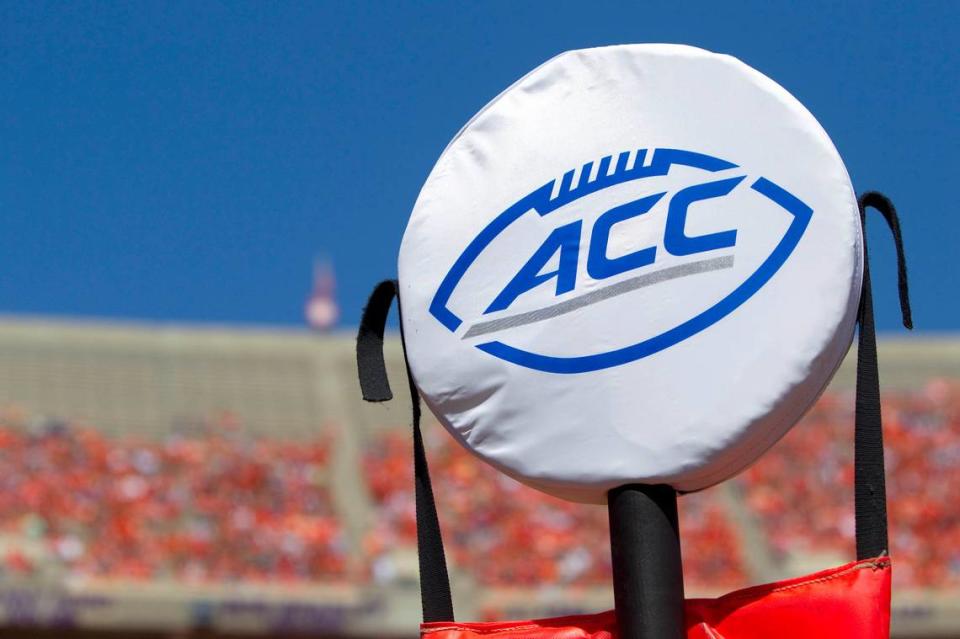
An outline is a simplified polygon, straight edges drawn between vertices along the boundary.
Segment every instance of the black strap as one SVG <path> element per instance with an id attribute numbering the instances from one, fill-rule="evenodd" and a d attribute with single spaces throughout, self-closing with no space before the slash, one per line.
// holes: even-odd
<path id="1" fill-rule="evenodd" d="M 879 192 L 871 191 L 862 195 L 858 201 L 863 232 L 864 273 L 858 317 L 859 335 L 857 367 L 855 427 L 855 519 L 857 556 L 858 560 L 880 557 L 888 552 L 887 518 L 881 407 L 876 340 L 866 232 L 866 208 L 871 207 L 880 212 L 889 226 L 895 242 L 898 262 L 898 285 L 903 325 L 912 330 L 912 316 L 909 301 L 906 266 L 901 231 L 896 211 L 890 200 Z"/>
<path id="2" fill-rule="evenodd" d="M 414 453 L 414 470 L 417 535 L 422 609 L 424 622 L 454 622 L 452 598 L 439 522 L 420 427 L 421 409 L 419 396 L 408 364 L 407 379 L 411 398 Z M 393 298 L 398 295 L 397 281 L 387 279 L 376 286 L 363 313 L 357 339 L 358 374 L 363 397 L 366 401 L 379 402 L 390 400 L 393 396 L 390 388 L 383 355 L 383 337 L 387 318 Z M 406 362 L 406 352 L 401 320 L 401 337 Z M 402 315 L 398 296 L 398 312 Z"/>

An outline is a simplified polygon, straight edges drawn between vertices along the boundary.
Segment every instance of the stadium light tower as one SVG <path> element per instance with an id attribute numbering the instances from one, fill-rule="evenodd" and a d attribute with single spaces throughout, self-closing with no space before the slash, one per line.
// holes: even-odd
<path id="1" fill-rule="evenodd" d="M 309 327 L 316 331 L 323 332 L 328 331 L 335 326 L 339 318 L 339 308 L 335 298 L 335 277 L 332 262 L 326 257 L 314 259 L 313 285 L 312 290 L 305 306 L 305 318 Z"/>

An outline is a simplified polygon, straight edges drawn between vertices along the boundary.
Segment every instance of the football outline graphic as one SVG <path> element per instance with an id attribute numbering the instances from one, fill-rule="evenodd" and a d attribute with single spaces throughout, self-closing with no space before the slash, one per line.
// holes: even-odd
<path id="1" fill-rule="evenodd" d="M 625 364 L 664 350 L 712 326 L 744 304 L 770 280 L 791 255 L 804 234 L 814 211 L 804 202 L 766 177 L 738 176 L 692 185 L 671 195 L 664 237 L 665 248 L 674 255 L 692 255 L 735 246 L 736 230 L 691 237 L 686 235 L 683 226 L 688 208 L 695 203 L 727 195 L 742 183 L 759 196 L 767 199 L 792 218 L 787 230 L 765 260 L 728 294 L 708 308 L 666 330 L 621 348 L 574 356 L 548 355 L 513 346 L 499 339 L 477 342 L 476 348 L 511 363 L 545 372 L 566 374 L 588 372 Z M 662 148 L 620 152 L 615 163 L 610 155 L 576 168 L 532 191 L 492 219 L 466 247 L 443 278 L 431 302 L 429 313 L 453 333 L 465 322 L 448 305 L 462 279 L 485 249 L 515 222 L 531 212 L 544 217 L 580 199 L 624 182 L 668 175 L 673 166 L 691 167 L 711 173 L 740 167 L 734 163 L 705 154 L 680 149 Z M 544 307 L 473 323 L 461 336 L 464 340 L 550 319 L 620 295 L 682 277 L 733 267 L 733 255 L 723 255 L 649 271 Z M 543 276 L 539 271 L 547 260 L 534 256 L 483 313 L 505 310 L 521 294 L 556 277 L 558 294 L 574 290 L 580 237 L 580 221 L 566 226 L 575 234 L 552 244 L 544 243 L 544 259 L 560 252 L 560 269 Z M 611 260 L 605 256 L 605 235 L 600 243 L 591 239 L 587 270 L 598 279 L 653 264 L 655 246 Z M 612 213 L 615 219 L 602 225 L 608 235 L 612 224 L 646 213 L 656 203 L 672 194 L 662 192 L 614 207 L 600 218 Z M 609 267 L 609 263 L 633 261 L 632 265 Z M 518 285 L 519 291 L 509 290 L 521 278 Z M 604 267 L 591 268 L 595 262 Z"/>

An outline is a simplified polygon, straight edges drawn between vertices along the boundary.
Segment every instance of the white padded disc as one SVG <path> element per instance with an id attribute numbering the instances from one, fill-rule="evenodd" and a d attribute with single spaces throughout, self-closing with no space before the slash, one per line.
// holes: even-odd
<path id="1" fill-rule="evenodd" d="M 625 483 L 668 483 L 685 492 L 703 488 L 735 475 L 785 434 L 823 390 L 850 345 L 861 283 L 862 247 L 855 193 L 836 149 L 812 115 L 782 87 L 733 57 L 679 45 L 627 45 L 567 52 L 547 62 L 508 88 L 471 119 L 444 151 L 422 189 L 404 235 L 399 260 L 400 297 L 410 365 L 420 391 L 437 417 L 465 446 L 506 473 L 556 496 L 601 503 L 607 490 Z"/>

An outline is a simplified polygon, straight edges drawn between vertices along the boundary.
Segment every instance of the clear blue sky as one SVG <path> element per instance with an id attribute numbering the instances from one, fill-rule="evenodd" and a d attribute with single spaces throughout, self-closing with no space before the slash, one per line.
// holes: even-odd
<path id="1" fill-rule="evenodd" d="M 314 254 L 327 253 L 335 263 L 345 324 L 353 325 L 372 283 L 395 274 L 395 257 L 410 208 L 437 155 L 462 124 L 499 91 L 531 68 L 562 50 L 626 42 L 681 42 L 736 55 L 784 85 L 818 117 L 843 155 L 858 191 L 875 188 L 887 191 L 901 210 L 911 271 L 916 323 L 921 330 L 960 330 L 958 159 L 960 2 L 879 3 L 869 2 L 603 3 L 581 1 L 554 3 L 513 2 L 424 4 L 152 2 L 135 3 L 5 2 L 0 7 L 0 313 L 84 315 L 163 320 L 300 324 Z M 897 328 L 893 256 L 886 234 L 876 222 L 871 232 L 881 329 Z"/>

